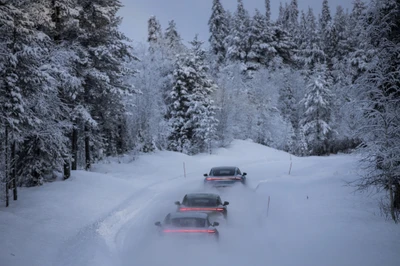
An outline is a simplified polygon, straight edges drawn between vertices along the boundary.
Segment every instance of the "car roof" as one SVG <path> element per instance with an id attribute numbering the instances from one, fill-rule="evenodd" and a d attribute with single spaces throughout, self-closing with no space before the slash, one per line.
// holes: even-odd
<path id="1" fill-rule="evenodd" d="M 219 167 L 215 167 L 211 168 L 211 170 L 215 170 L 226 169 L 235 169 L 239 167 L 233 166 L 217 166 Z"/>
<path id="2" fill-rule="evenodd" d="M 197 212 L 177 212 L 173 213 L 170 213 L 170 219 L 179 218 L 200 218 L 205 219 L 209 216 L 208 215 L 207 213 Z"/>
<path id="3" fill-rule="evenodd" d="M 215 199 L 219 197 L 219 195 L 218 194 L 210 193 L 189 193 L 185 195 L 188 197 L 186 198 L 210 198 Z"/>

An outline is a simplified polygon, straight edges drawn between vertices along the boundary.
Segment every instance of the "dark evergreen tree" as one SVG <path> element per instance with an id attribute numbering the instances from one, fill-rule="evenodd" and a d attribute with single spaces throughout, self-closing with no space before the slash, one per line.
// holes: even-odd
<path id="1" fill-rule="evenodd" d="M 300 21 L 299 32 L 299 47 L 297 51 L 297 58 L 303 65 L 303 70 L 308 76 L 312 73 L 316 65 L 324 63 L 326 58 L 326 55 L 320 46 L 320 40 L 315 16 L 312 9 L 309 7 L 307 14 L 303 14 Z"/>
<path id="2" fill-rule="evenodd" d="M 169 21 L 168 26 L 165 31 L 164 36 L 165 43 L 167 50 L 170 54 L 171 58 L 175 58 L 175 55 L 179 53 L 183 52 L 184 48 L 182 42 L 181 37 L 177 30 L 176 25 L 174 20 L 170 20 L 172 21 Z"/>
<path id="3" fill-rule="evenodd" d="M 226 39 L 226 44 L 228 48 L 227 52 L 227 56 L 230 60 L 245 63 L 248 61 L 248 55 L 250 51 L 249 38 L 249 34 L 250 18 L 247 10 L 244 8 L 242 0 L 238 0 L 237 11 L 236 9 L 233 19 L 231 27 L 230 25 L 231 30 L 229 34 Z"/>
<path id="4" fill-rule="evenodd" d="M 155 16 L 151 16 L 148 21 L 148 37 L 147 41 L 151 44 L 155 44 L 159 43 L 162 39 L 162 35 L 161 26 L 159 22 L 156 18 Z"/>
<path id="5" fill-rule="evenodd" d="M 122 142 L 120 129 L 123 122 L 122 117 L 124 110 L 122 99 L 123 96 L 133 92 L 132 87 L 126 83 L 125 76 L 132 74 L 130 70 L 125 67 L 124 63 L 126 60 L 135 58 L 131 55 L 130 48 L 126 43 L 128 39 L 117 29 L 122 19 L 116 15 L 121 5 L 120 0 L 106 1 L 98 0 L 92 1 L 86 0 L 80 2 L 82 9 L 79 15 L 81 30 L 78 40 L 84 49 L 80 55 L 80 73 L 84 81 L 83 92 L 77 100 L 80 102 L 84 112 L 80 114 L 82 128 L 84 132 L 85 160 L 85 168 L 89 169 L 94 156 L 99 157 L 98 151 L 103 148 L 108 156 L 121 151 L 120 147 Z M 95 151 L 92 157 L 92 151 Z"/>
<path id="6" fill-rule="evenodd" d="M 210 35 L 209 40 L 211 47 L 212 51 L 216 57 L 217 63 L 220 64 L 224 62 L 226 54 L 225 39 L 229 33 L 228 22 L 226 17 L 226 13 L 224 9 L 219 0 L 213 0 L 212 13 L 208 23 L 209 27 Z"/>
<path id="7" fill-rule="evenodd" d="M 270 0 L 265 0 L 265 6 L 266 10 L 265 17 L 267 25 L 269 25 L 271 22 L 271 13 Z"/>

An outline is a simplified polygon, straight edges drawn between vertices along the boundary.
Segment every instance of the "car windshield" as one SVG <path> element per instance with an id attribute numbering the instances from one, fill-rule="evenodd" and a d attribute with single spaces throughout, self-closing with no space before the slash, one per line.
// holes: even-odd
<path id="1" fill-rule="evenodd" d="M 206 220 L 202 218 L 175 218 L 171 219 L 171 225 L 172 225 L 176 227 L 197 227 L 197 228 L 206 226 Z"/>
<path id="2" fill-rule="evenodd" d="M 189 198 L 188 201 L 188 206 L 199 206 L 210 207 L 217 206 L 217 199 L 215 198 Z"/>
<path id="3" fill-rule="evenodd" d="M 235 175 L 235 169 L 233 168 L 226 168 L 224 169 L 213 169 L 210 174 L 210 175 L 215 176 L 231 176 Z"/>

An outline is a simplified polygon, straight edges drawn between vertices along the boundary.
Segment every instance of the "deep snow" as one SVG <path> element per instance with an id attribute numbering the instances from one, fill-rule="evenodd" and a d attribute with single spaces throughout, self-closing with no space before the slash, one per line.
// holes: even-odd
<path id="1" fill-rule="evenodd" d="M 13 202 L 9 208 L 0 207 L 0 266 L 40 266 L 55 265 L 59 266 L 154 265 L 232 265 L 280 265 L 312 266 L 329 265 L 360 265 L 364 266 L 385 265 L 400 265 L 400 227 L 380 217 L 376 196 L 357 194 L 345 182 L 357 178 L 357 157 L 352 155 L 300 158 L 247 141 L 234 141 L 230 147 L 216 150 L 212 155 L 204 154 L 191 157 L 173 152 L 160 152 L 140 156 L 137 160 L 132 161 L 130 156 L 115 158 L 94 166 L 92 172 L 76 171 L 70 180 L 51 183 L 38 188 L 21 189 L 19 202 Z M 163 242 L 156 236 L 154 222 L 163 219 L 168 212 L 176 209 L 172 202 L 183 199 L 184 193 L 203 190 L 202 184 L 203 176 L 211 167 L 220 165 L 236 165 L 248 174 L 249 183 L 247 188 L 238 187 L 220 192 L 222 199 L 230 202 L 228 222 L 222 222 L 219 228 L 221 236 L 220 243 Z M 270 206 L 267 217 L 268 198 L 270 198 Z M 290 162 L 293 167 L 289 176 Z M 184 178 L 184 163 L 187 171 Z"/>

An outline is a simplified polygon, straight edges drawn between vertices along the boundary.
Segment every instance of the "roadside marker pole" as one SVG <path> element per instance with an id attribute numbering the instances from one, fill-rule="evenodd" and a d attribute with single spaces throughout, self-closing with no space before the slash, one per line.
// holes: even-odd
<path id="1" fill-rule="evenodd" d="M 183 162 L 184 178 L 186 178 L 186 173 L 185 162 Z"/>

